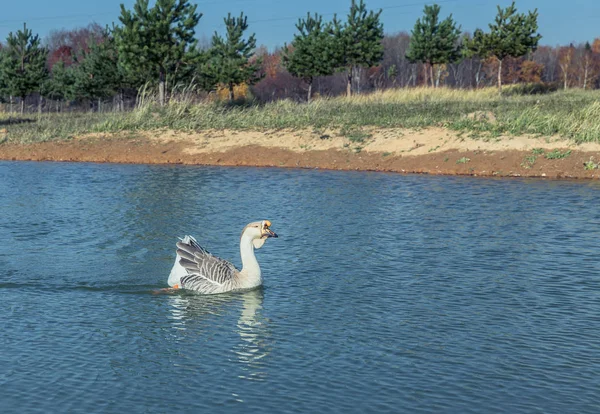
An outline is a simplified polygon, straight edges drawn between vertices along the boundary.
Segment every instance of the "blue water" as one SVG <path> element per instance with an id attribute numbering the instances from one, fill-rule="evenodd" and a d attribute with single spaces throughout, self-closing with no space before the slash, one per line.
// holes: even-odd
<path id="1" fill-rule="evenodd" d="M 0 162 L 0 412 L 145 413 L 251 412 L 430 413 L 600 413 L 600 183 L 587 181 L 504 180 L 296 170 L 162 166 Z M 264 288 L 252 292 L 205 297 L 181 291 L 174 294 L 163 293 L 178 237 L 190 233 L 212 252 L 239 265 L 239 234 L 247 222 L 267 218 L 281 238 L 269 240 L 257 254 L 264 276 Z"/>

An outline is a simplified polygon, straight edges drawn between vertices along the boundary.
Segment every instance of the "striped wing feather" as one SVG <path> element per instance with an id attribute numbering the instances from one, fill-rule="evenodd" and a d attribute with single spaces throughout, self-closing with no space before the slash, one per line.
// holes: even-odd
<path id="1" fill-rule="evenodd" d="M 181 258 L 179 264 L 186 269 L 188 275 L 181 278 L 181 283 L 183 288 L 199 291 L 211 292 L 218 291 L 224 286 L 233 283 L 237 271 L 233 265 L 227 261 L 214 256 L 192 239 L 190 239 L 189 243 L 177 242 L 177 252 Z"/>

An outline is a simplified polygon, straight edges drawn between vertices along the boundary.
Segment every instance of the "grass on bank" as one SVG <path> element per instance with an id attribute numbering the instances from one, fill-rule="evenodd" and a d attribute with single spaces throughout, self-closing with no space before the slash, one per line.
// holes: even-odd
<path id="1" fill-rule="evenodd" d="M 425 128 L 433 126 L 468 132 L 476 136 L 535 134 L 548 137 L 556 135 L 579 142 L 600 142 L 600 91 L 572 90 L 533 95 L 522 95 L 507 87 L 501 96 L 494 88 L 470 90 L 416 88 L 391 90 L 349 98 L 343 97 L 318 99 L 309 104 L 286 100 L 265 104 L 251 103 L 229 104 L 217 102 L 193 103 L 186 101 L 173 101 L 163 108 L 156 105 L 152 99 L 145 99 L 144 104 L 132 111 L 121 113 L 70 113 L 17 116 L 0 113 L 0 130 L 6 129 L 4 141 L 23 143 L 67 139 L 89 133 L 115 133 L 170 129 L 184 131 L 199 131 L 209 129 L 236 129 L 240 130 L 325 128 L 353 130 L 369 127 Z M 4 140 L 0 131 L 0 141 Z"/>

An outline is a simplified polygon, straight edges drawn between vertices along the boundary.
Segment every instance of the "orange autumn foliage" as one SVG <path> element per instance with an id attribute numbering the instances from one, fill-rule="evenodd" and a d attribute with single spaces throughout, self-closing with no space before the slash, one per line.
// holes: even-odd
<path id="1" fill-rule="evenodd" d="M 522 62 L 519 73 L 519 81 L 527 83 L 537 83 L 541 82 L 542 72 L 544 68 L 543 64 L 528 60 Z"/>

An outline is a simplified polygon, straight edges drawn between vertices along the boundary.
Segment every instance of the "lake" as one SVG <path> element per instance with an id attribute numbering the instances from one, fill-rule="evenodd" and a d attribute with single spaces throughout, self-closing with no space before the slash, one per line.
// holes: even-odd
<path id="1" fill-rule="evenodd" d="M 600 411 L 600 182 L 412 176 L 394 174 L 280 169 L 54 163 L 0 162 L 0 409 L 1 413 L 58 412 L 80 413 L 261 412 L 268 413 L 365 412 L 450 413 L 596 413 Z M 212 253 L 240 265 L 238 236 L 248 222 L 268 218 L 280 238 L 268 240 L 257 254 L 265 284 L 260 290 L 207 297 L 183 291 L 165 292 L 178 238 L 190 233 Z"/>

